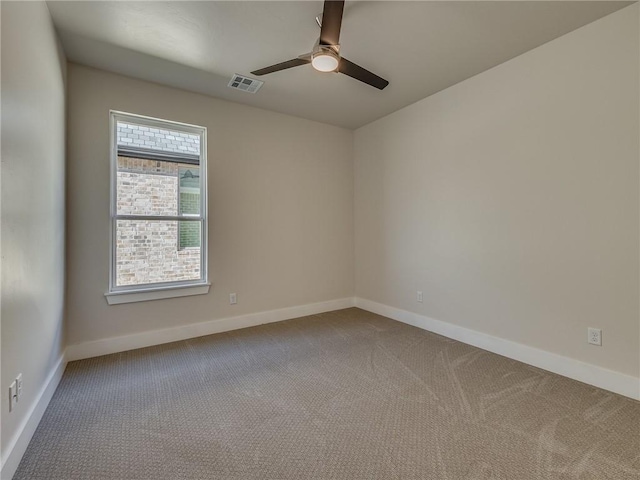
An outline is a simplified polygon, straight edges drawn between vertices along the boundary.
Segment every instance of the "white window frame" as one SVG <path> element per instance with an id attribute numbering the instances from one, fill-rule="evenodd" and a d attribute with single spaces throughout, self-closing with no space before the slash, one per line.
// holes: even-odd
<path id="1" fill-rule="evenodd" d="M 109 289 L 105 295 L 109 304 L 117 304 L 152 300 L 194 295 L 205 294 L 209 292 L 210 284 L 208 280 L 208 252 L 207 177 L 207 131 L 206 127 L 194 125 L 111 110 L 109 126 L 110 130 L 110 258 Z M 130 123 L 200 135 L 200 215 L 181 215 L 171 216 L 141 215 L 118 215 L 117 210 L 117 164 L 118 152 L 116 127 L 118 122 Z M 116 229 L 118 220 L 154 220 L 177 221 L 199 221 L 201 225 L 200 267 L 201 279 L 193 280 L 136 285 L 118 286 L 116 282 L 117 271 L 116 258 Z"/>

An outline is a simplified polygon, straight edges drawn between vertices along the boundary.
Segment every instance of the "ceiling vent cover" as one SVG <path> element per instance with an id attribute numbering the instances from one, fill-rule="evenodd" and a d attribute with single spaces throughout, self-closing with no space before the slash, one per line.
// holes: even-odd
<path id="1" fill-rule="evenodd" d="M 261 87 L 265 83 L 262 81 L 243 76 L 235 73 L 228 84 L 228 87 L 244 91 L 248 93 L 256 93 Z"/>

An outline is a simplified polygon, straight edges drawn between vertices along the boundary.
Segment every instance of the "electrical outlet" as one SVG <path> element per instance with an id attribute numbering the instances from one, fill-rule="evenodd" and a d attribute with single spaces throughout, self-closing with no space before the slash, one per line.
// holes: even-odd
<path id="1" fill-rule="evenodd" d="M 22 374 L 20 373 L 16 378 L 16 402 L 19 402 L 22 395 L 22 389 L 23 383 L 22 378 Z"/>
<path id="2" fill-rule="evenodd" d="M 422 303 L 423 301 L 423 292 L 421 291 L 417 291 L 417 302 Z"/>
<path id="3" fill-rule="evenodd" d="M 237 294 L 235 293 L 231 293 L 229 296 L 229 301 L 231 305 L 233 305 L 237 304 Z"/>
<path id="4" fill-rule="evenodd" d="M 594 345 L 601 346 L 602 344 L 602 333 L 601 329 L 593 328 L 588 328 L 588 343 Z"/>
<path id="5" fill-rule="evenodd" d="M 11 384 L 9 388 L 9 411 L 11 412 L 15 408 L 15 404 L 17 400 L 17 383 L 15 379 Z"/>

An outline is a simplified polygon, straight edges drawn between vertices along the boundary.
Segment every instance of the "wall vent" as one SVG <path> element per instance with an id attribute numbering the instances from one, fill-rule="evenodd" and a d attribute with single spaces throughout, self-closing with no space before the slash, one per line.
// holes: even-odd
<path id="1" fill-rule="evenodd" d="M 256 93 L 261 87 L 265 83 L 262 81 L 243 76 L 235 73 L 228 84 L 228 87 L 244 91 L 248 93 Z"/>

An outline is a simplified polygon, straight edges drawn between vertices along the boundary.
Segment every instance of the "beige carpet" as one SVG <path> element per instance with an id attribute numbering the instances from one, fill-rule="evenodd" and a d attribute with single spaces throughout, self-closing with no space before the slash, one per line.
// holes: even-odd
<path id="1" fill-rule="evenodd" d="M 292 479 L 436 479 L 440 480 L 479 479 L 525 480 L 530 479 L 640 479 L 640 403 L 357 309 L 349 309 L 273 324 L 71 363 L 24 457 L 15 479 L 73 480 L 78 479 Z"/>

